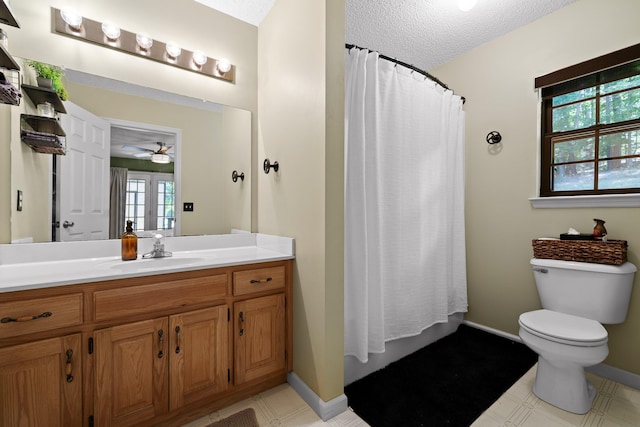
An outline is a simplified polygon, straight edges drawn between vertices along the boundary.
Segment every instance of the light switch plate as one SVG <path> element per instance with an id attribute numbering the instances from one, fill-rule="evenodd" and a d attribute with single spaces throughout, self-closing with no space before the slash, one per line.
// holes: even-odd
<path id="1" fill-rule="evenodd" d="M 17 211 L 22 211 L 23 205 L 23 194 L 22 190 L 17 190 Z"/>

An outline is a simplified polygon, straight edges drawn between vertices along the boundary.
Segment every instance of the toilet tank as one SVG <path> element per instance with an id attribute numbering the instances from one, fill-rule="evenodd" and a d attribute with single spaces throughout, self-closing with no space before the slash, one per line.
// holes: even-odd
<path id="1" fill-rule="evenodd" d="M 574 315 L 595 320 L 601 323 L 608 324 L 622 323 L 625 319 L 627 314 L 636 266 L 628 262 L 619 266 L 590 263 L 533 258 L 530 262 L 533 268 L 535 280 L 542 307 L 551 310 Z"/>

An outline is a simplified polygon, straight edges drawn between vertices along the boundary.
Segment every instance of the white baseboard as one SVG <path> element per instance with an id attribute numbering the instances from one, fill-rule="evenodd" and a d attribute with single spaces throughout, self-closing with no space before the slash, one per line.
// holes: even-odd
<path id="1" fill-rule="evenodd" d="M 640 390 L 640 375 L 601 363 L 601 364 L 586 368 L 587 371 L 602 377 L 625 385 Z"/>
<path id="2" fill-rule="evenodd" d="M 287 382 L 317 414 L 324 422 L 340 414 L 348 409 L 347 402 L 347 398 L 344 393 L 326 403 L 293 372 L 289 372 L 287 375 Z"/>
<path id="3" fill-rule="evenodd" d="M 602 377 L 625 385 L 640 390 L 640 375 L 601 363 L 600 364 L 586 368 L 587 371 Z M 469 326 L 510 339 L 517 342 L 521 342 L 520 337 L 492 328 L 469 321 L 465 320 L 462 322 Z"/>

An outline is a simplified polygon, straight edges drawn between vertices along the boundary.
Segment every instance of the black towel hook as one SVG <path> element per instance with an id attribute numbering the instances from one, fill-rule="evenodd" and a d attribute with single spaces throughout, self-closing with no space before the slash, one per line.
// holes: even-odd
<path id="1" fill-rule="evenodd" d="M 265 173 L 265 174 L 269 174 L 271 168 L 273 168 L 275 172 L 278 172 L 279 168 L 279 165 L 277 161 L 275 161 L 272 165 L 267 157 L 264 161 L 263 165 L 263 169 Z"/>
<path id="2" fill-rule="evenodd" d="M 232 173 L 232 180 L 233 182 L 237 182 L 238 178 L 242 181 L 244 181 L 244 173 L 238 174 L 238 173 L 235 169 Z"/>
<path id="3" fill-rule="evenodd" d="M 497 131 L 492 131 L 487 134 L 486 138 L 486 142 L 490 144 L 496 144 L 501 142 L 502 138 L 501 134 Z"/>

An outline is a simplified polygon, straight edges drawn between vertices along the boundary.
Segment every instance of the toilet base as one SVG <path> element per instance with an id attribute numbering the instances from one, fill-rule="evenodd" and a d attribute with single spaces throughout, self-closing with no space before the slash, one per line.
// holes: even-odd
<path id="1" fill-rule="evenodd" d="M 533 389 L 535 395 L 546 402 L 569 412 L 580 414 L 584 414 L 589 411 L 596 393 L 595 388 L 587 381 L 583 366 L 573 363 L 560 362 L 561 366 L 556 366 L 539 355 L 535 383 Z"/>

